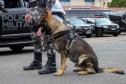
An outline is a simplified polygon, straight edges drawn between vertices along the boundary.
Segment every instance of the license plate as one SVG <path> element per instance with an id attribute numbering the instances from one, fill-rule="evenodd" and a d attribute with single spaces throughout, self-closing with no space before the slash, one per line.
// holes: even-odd
<path id="1" fill-rule="evenodd" d="M 111 30 L 116 30 L 116 28 L 112 28 Z"/>
<path id="2" fill-rule="evenodd" d="M 89 30 L 85 33 L 87 34 L 91 34 L 91 31 Z"/>

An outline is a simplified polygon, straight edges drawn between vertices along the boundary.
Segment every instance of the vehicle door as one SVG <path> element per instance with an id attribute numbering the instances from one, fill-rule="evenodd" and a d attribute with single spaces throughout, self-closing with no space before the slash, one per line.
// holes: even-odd
<path id="1" fill-rule="evenodd" d="M 25 7 L 25 5 L 23 1 L 24 0 L 4 0 L 5 6 L 7 12 L 4 12 L 0 11 L 0 34 L 2 35 L 13 34 L 26 33 L 30 32 L 31 28 L 31 26 L 27 23 L 25 22 L 24 18 L 26 13 L 28 9 L 29 8 Z"/>

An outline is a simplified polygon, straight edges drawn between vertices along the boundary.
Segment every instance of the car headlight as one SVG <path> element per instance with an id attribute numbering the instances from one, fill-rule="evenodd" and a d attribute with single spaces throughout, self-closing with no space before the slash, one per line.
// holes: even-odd
<path id="1" fill-rule="evenodd" d="M 117 28 L 119 28 L 119 25 L 117 25 Z"/>
<path id="2" fill-rule="evenodd" d="M 76 26 L 76 28 L 81 28 L 78 26 Z"/>
<path id="3" fill-rule="evenodd" d="M 97 25 L 97 27 L 101 28 L 102 26 L 101 25 Z"/>
<path id="4" fill-rule="evenodd" d="M 103 28 L 108 28 L 108 26 L 104 25 Z"/>
<path id="5" fill-rule="evenodd" d="M 92 26 L 89 28 L 92 30 L 95 28 Z"/>

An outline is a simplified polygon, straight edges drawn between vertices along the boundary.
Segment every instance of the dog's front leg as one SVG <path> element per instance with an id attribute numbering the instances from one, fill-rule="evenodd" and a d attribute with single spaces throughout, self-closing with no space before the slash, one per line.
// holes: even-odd
<path id="1" fill-rule="evenodd" d="M 61 65 L 59 69 L 58 69 L 56 73 L 54 73 L 54 75 L 59 76 L 63 75 L 66 68 L 67 62 L 67 58 L 65 54 L 61 54 Z"/>

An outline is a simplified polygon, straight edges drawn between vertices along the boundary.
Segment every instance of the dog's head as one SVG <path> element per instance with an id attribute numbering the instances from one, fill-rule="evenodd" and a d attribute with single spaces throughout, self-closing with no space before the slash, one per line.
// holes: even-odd
<path id="1" fill-rule="evenodd" d="M 38 22 L 36 23 L 37 27 L 44 26 L 45 26 L 46 21 L 48 23 L 50 20 L 51 15 L 52 15 L 50 10 L 48 8 L 44 8 L 46 9 L 42 10 L 41 16 L 39 18 Z"/>
<path id="2" fill-rule="evenodd" d="M 46 7 L 43 11 L 43 14 L 41 16 L 41 21 L 47 21 L 48 22 L 52 16 L 51 10 L 50 10 L 47 8 Z"/>

